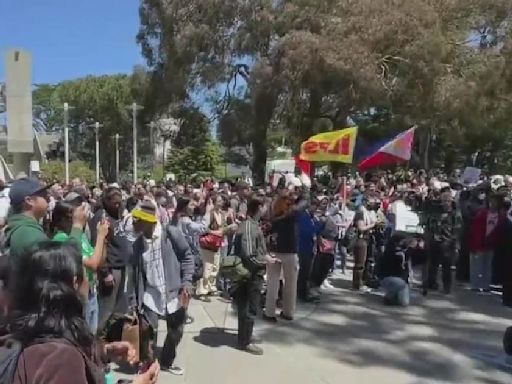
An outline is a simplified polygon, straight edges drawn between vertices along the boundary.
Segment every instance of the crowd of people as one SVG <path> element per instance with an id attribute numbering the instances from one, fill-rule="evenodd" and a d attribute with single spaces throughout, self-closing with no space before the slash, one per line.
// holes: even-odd
<path id="1" fill-rule="evenodd" d="M 501 288 L 504 305 L 512 306 L 512 260 L 509 255 L 512 238 L 511 204 L 512 178 L 485 179 L 466 186 L 459 178 L 424 172 L 403 171 L 318 178 L 306 186 L 298 178 L 276 173 L 267 185 L 254 188 L 247 181 L 219 182 L 212 179 L 193 185 L 169 183 L 112 184 L 90 187 L 75 179 L 71 185 L 49 184 L 23 177 L 8 186 L 0 182 L 0 208 L 0 225 L 2 229 L 0 271 L 2 286 L 2 339 L 0 375 L 13 375 L 15 383 L 60 383 L 73 373 L 77 383 L 100 383 L 110 374 L 108 361 L 115 358 L 138 364 L 139 372 L 133 383 L 155 383 L 161 369 L 182 376 L 185 371 L 174 363 L 185 325 L 194 321 L 187 311 L 191 297 L 207 303 L 218 294 L 232 301 L 238 312 L 238 347 L 256 356 L 264 353 L 253 331 L 256 318 L 272 323 L 294 321 L 297 301 L 318 302 L 323 291 L 331 289 L 330 275 L 337 270 L 349 280 L 349 263 L 352 267 L 351 284 L 353 290 L 382 289 L 386 305 L 409 306 L 411 290 L 416 283 L 424 295 L 440 288 L 437 271 L 441 268 L 442 292 L 451 294 L 456 280 L 469 283 L 472 290 L 482 293 Z M 418 227 L 406 231 L 398 226 L 405 205 L 420 218 Z M 155 355 L 159 320 L 165 320 L 167 332 L 159 357 Z M 135 326 L 136 343 L 125 341 Z"/>

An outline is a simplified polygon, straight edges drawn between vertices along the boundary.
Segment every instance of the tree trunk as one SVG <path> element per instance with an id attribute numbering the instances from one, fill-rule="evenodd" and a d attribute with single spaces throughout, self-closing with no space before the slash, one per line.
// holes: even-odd
<path id="1" fill-rule="evenodd" d="M 277 101 L 277 97 L 276 93 L 270 86 L 266 89 L 264 86 L 260 86 L 254 95 L 254 101 L 253 106 L 254 110 L 255 122 L 253 130 L 252 144 L 253 150 L 253 159 L 251 168 L 253 179 L 255 185 L 264 185 L 266 181 L 265 178 L 265 172 L 267 157 L 267 133 L 274 111 Z"/>
<path id="2" fill-rule="evenodd" d="M 432 133 L 431 128 L 427 128 L 426 130 L 425 128 L 423 135 L 421 136 L 420 147 L 420 156 L 422 160 L 422 165 L 425 170 L 428 170 L 430 167 L 430 148 L 432 137 Z"/>

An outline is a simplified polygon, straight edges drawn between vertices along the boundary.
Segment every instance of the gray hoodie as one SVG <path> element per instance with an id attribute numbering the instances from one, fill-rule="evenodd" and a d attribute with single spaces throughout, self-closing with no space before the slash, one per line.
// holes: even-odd
<path id="1" fill-rule="evenodd" d="M 192 285 L 192 278 L 194 271 L 194 258 L 187 241 L 181 231 L 175 227 L 168 225 L 162 228 L 162 256 L 167 293 L 166 298 L 167 302 L 177 298 L 181 288 L 190 288 Z M 141 268 L 143 263 L 142 258 L 145 248 L 144 238 L 140 235 L 133 245 L 133 256 L 130 263 L 133 269 L 133 277 L 135 293 L 137 295 L 139 306 L 143 301 L 145 283 L 144 272 Z"/>

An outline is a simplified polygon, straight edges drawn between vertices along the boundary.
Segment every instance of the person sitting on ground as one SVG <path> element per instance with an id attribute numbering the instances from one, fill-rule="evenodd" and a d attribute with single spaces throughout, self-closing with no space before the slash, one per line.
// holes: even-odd
<path id="1" fill-rule="evenodd" d="M 7 222 L 6 241 L 6 247 L 9 248 L 10 260 L 16 260 L 24 251 L 28 250 L 37 243 L 48 239 L 40 222 L 46 215 L 48 207 L 48 187 L 42 187 L 40 183 L 36 180 L 23 178 L 15 181 L 11 187 L 9 195 L 11 203 L 11 213 L 8 218 Z M 87 221 L 85 206 L 73 211 L 72 226 L 69 236 L 79 243 L 83 233 L 83 229 Z"/>
<path id="2" fill-rule="evenodd" d="M 383 256 L 380 258 L 378 268 L 380 280 L 381 278 L 380 286 L 384 292 L 384 303 L 388 305 L 408 306 L 410 301 L 409 277 L 410 265 L 407 255 L 407 251 L 409 243 L 408 239 L 404 235 L 397 233 L 392 236 L 387 245 Z"/>
<path id="3" fill-rule="evenodd" d="M 9 325 L 9 335 L 3 339 L 2 353 L 6 353 L 14 363 L 4 374 L 13 376 L 6 379 L 15 384 L 39 383 L 50 384 L 66 383 L 71 381 L 75 384 L 98 384 L 106 382 L 101 358 L 119 357 L 131 363 L 135 362 L 135 350 L 129 343 L 119 342 L 103 345 L 98 344 L 89 329 L 83 316 L 83 300 L 80 296 L 80 287 L 84 280 L 84 269 L 82 263 L 82 257 L 76 246 L 52 241 L 44 241 L 35 246 L 33 250 L 20 254 L 17 266 L 13 269 L 9 295 L 10 299 L 9 310 L 11 321 Z M 152 384 L 157 381 L 160 366 L 156 363 L 150 366 L 147 372 L 134 379 L 133 384 Z"/>

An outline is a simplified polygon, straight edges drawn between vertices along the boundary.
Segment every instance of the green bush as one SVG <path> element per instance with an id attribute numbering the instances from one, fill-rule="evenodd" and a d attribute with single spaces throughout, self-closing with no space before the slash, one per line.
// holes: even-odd
<path id="1" fill-rule="evenodd" d="M 41 178 L 48 182 L 65 182 L 65 162 L 58 160 L 54 161 L 49 161 L 41 165 Z M 70 179 L 79 178 L 89 184 L 95 183 L 96 177 L 95 173 L 86 162 L 79 160 L 70 162 L 69 167 Z"/>

